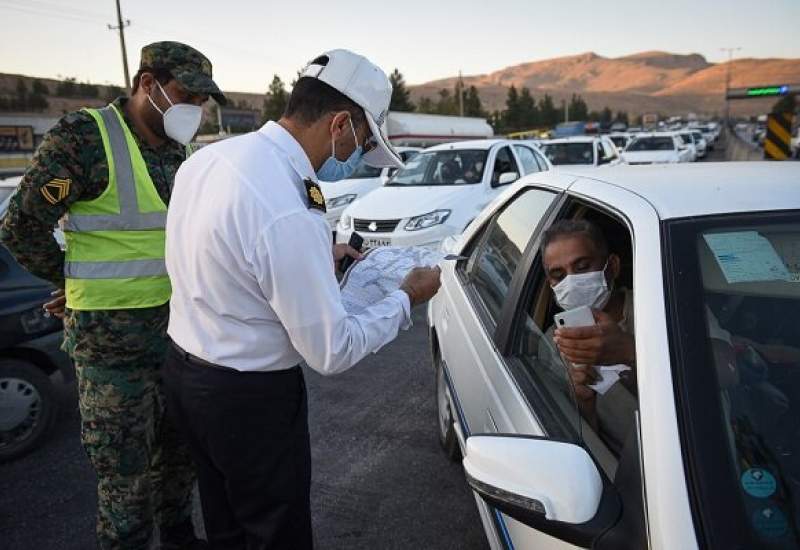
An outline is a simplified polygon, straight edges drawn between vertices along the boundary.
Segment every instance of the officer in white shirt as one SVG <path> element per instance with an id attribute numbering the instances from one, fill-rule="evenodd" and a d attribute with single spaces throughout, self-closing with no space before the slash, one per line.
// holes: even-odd
<path id="1" fill-rule="evenodd" d="M 316 179 L 331 181 L 347 177 L 361 159 L 372 166 L 403 166 L 383 131 L 392 89 L 384 72 L 361 55 L 335 49 L 311 61 L 294 87 L 284 116 L 257 131 L 207 146 L 190 157 L 177 173 L 167 225 L 166 263 L 173 287 L 169 332 L 174 344 L 164 369 L 168 412 L 186 438 L 197 466 L 202 507 L 209 544 L 214 548 L 303 549 L 312 547 L 309 495 L 310 455 L 305 387 L 300 362 L 324 374 L 341 373 L 394 339 L 400 329 L 410 327 L 410 308 L 431 298 L 439 288 L 439 269 L 414 269 L 398 290 L 357 316 L 348 315 L 343 308 L 333 265 L 346 256 L 358 258 L 360 253 L 345 245 L 335 245 L 324 217 L 325 203 Z"/>

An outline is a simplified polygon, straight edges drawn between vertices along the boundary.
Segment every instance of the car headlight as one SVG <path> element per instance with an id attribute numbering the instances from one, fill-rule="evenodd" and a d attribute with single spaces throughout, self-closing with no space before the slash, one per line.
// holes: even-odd
<path id="1" fill-rule="evenodd" d="M 352 217 L 349 215 L 343 214 L 341 217 L 339 222 L 343 230 L 349 230 L 351 227 L 352 221 Z"/>
<path id="2" fill-rule="evenodd" d="M 346 194 L 336 197 L 335 197 L 326 201 L 326 207 L 330 209 L 345 206 L 353 202 L 357 198 L 357 194 Z"/>
<path id="3" fill-rule="evenodd" d="M 405 231 L 414 231 L 424 229 L 444 223 L 448 218 L 451 213 L 451 210 L 435 210 L 433 212 L 410 218 L 405 227 Z"/>

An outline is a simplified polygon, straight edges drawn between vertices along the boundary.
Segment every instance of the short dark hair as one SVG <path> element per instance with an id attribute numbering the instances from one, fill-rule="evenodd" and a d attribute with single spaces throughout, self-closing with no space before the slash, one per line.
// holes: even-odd
<path id="1" fill-rule="evenodd" d="M 150 73 L 162 86 L 165 85 L 174 78 L 171 72 L 166 69 L 154 69 L 146 67 L 142 67 L 137 72 L 133 79 L 132 86 L 132 94 L 136 93 L 138 88 L 141 76 L 144 73 Z"/>
<path id="2" fill-rule="evenodd" d="M 285 117 L 295 119 L 303 125 L 311 125 L 327 114 L 334 111 L 348 111 L 351 115 L 354 126 L 358 127 L 366 123 L 366 116 L 363 109 L 352 100 L 326 83 L 312 77 L 303 77 L 298 80 L 293 88 L 284 113 Z"/>
<path id="3" fill-rule="evenodd" d="M 608 256 L 609 252 L 609 247 L 608 242 L 605 236 L 598 226 L 592 222 L 584 219 L 576 220 L 564 219 L 555 223 L 544 232 L 540 248 L 542 255 L 544 255 L 546 248 L 552 243 L 560 239 L 577 235 L 582 235 L 588 238 L 595 246 L 598 252 L 604 256 Z"/>

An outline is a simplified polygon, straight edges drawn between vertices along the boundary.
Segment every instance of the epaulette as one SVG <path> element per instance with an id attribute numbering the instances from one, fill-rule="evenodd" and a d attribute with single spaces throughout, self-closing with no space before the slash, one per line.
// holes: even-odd
<path id="1" fill-rule="evenodd" d="M 328 212 L 327 211 L 324 196 L 318 183 L 307 177 L 304 181 L 308 198 L 309 208 L 318 210 L 324 213 Z"/>

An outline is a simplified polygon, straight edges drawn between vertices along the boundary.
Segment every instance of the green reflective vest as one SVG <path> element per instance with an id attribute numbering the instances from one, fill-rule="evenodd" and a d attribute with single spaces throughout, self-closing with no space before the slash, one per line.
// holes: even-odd
<path id="1" fill-rule="evenodd" d="M 170 299 L 171 289 L 165 265 L 165 232 L 167 208 L 161 199 L 151 179 L 140 151 L 122 116 L 112 104 L 102 109 L 85 109 L 98 123 L 109 168 L 109 184 L 97 199 L 73 203 L 62 223 L 66 241 L 65 276 L 67 307 L 76 310 L 102 310 L 147 308 L 165 304 Z"/>

